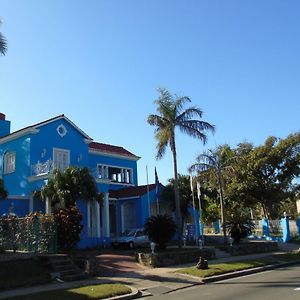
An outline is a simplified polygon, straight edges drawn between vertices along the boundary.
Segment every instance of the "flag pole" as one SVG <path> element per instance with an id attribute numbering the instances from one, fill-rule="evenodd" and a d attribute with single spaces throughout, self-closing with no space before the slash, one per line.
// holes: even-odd
<path id="1" fill-rule="evenodd" d="M 148 207 L 148 216 L 150 219 L 151 215 L 150 202 L 149 190 L 149 186 L 148 173 L 148 167 L 146 164 L 146 170 L 147 186 L 147 191 Z"/>
<path id="2" fill-rule="evenodd" d="M 159 182 L 157 173 L 156 168 L 155 166 L 155 186 L 156 200 L 157 212 L 157 216 L 160 213 L 159 208 L 159 201 L 158 197 L 159 191 Z"/>
<path id="3" fill-rule="evenodd" d="M 203 232 L 202 214 L 201 197 L 201 185 L 199 181 L 197 181 L 197 194 L 199 206 L 199 218 L 200 226 L 199 231 L 200 229 L 200 235 L 199 233 L 200 237 L 201 235 L 202 245 L 204 245 Z"/>
<path id="4" fill-rule="evenodd" d="M 195 202 L 195 198 L 193 186 L 193 178 L 191 174 L 190 176 L 190 186 L 192 194 L 193 211 L 194 222 L 195 230 L 195 241 L 197 245 L 198 230 L 198 227 L 196 223 L 196 217 Z"/>

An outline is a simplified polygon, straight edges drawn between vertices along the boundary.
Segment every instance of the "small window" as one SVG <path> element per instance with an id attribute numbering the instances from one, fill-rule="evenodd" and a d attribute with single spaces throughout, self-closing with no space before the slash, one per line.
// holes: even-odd
<path id="1" fill-rule="evenodd" d="M 7 174 L 15 172 L 16 157 L 16 153 L 14 152 L 9 152 L 4 155 L 4 174 Z"/>

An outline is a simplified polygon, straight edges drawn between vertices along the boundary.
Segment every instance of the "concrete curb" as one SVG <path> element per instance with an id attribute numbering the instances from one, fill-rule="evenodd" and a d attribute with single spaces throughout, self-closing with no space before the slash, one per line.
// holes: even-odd
<path id="1" fill-rule="evenodd" d="M 244 276 L 253 274 L 270 270 L 280 268 L 286 267 L 297 264 L 300 264 L 300 259 L 296 261 L 288 262 L 284 263 L 272 264 L 260 267 L 253 268 L 244 270 L 227 273 L 213 276 L 205 278 L 201 278 L 197 277 L 202 281 L 200 282 L 204 284 L 206 283 L 215 282 L 228 279 Z M 196 277 L 194 276 L 190 276 L 195 279 Z"/>
<path id="2" fill-rule="evenodd" d="M 107 298 L 104 299 L 106 300 L 114 300 L 123 299 L 121 300 L 133 299 L 139 296 L 142 293 L 139 290 L 133 287 L 126 285 L 129 289 L 130 288 L 132 292 L 129 294 L 121 295 L 113 297 Z"/>

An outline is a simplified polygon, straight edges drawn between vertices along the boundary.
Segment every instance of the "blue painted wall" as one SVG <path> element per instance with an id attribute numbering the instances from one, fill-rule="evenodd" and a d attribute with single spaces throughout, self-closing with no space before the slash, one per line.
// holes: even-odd
<path id="1" fill-rule="evenodd" d="M 30 173 L 30 136 L 24 136 L 19 138 L 5 143 L 0 145 L 0 156 L 1 170 L 0 176 L 4 179 L 5 189 L 8 191 L 9 195 L 26 196 L 28 195 L 29 188 L 27 179 Z M 16 161 L 15 172 L 8 174 L 3 174 L 3 158 L 6 152 L 16 152 Z"/>
<path id="2" fill-rule="evenodd" d="M 99 190 L 104 193 L 108 192 L 110 189 L 114 190 L 138 185 L 137 161 L 125 158 L 89 153 L 88 145 L 85 141 L 86 137 L 68 122 L 64 119 L 60 119 L 43 125 L 38 128 L 39 132 L 34 134 L 30 134 L 5 143 L 0 145 L 0 166 L 3 166 L 3 155 L 8 151 L 16 151 L 16 168 L 14 173 L 3 175 L 0 167 L 0 175 L 4 180 L 4 184 L 9 194 L 10 198 L 6 200 L 0 200 L 0 214 L 9 212 L 9 208 L 13 202 L 14 208 L 14 212 L 19 216 L 23 216 L 29 213 L 29 200 L 33 192 L 40 189 L 47 181 L 47 177 L 34 176 L 32 166 L 38 163 L 44 163 L 49 160 L 53 160 L 53 148 L 65 149 L 70 151 L 70 166 L 88 167 L 96 178 L 97 165 L 101 164 L 132 169 L 132 174 L 133 184 L 131 185 L 118 183 L 110 184 L 98 181 L 97 186 Z M 121 233 L 121 205 L 128 201 L 134 202 L 137 220 L 135 227 L 143 227 L 145 220 L 149 217 L 148 208 L 148 196 L 146 194 L 141 197 L 134 199 L 121 200 L 117 201 L 116 210 L 116 216 L 117 222 L 116 226 L 118 233 Z M 81 240 L 78 247 L 90 247 L 103 245 L 105 242 L 108 246 L 109 240 L 102 238 L 92 238 L 88 237 L 87 228 L 87 206 L 85 201 L 79 201 L 78 205 L 83 217 L 83 230 L 81 234 Z M 38 200 L 34 200 L 33 205 L 33 210 L 38 211 L 45 212 L 45 203 Z M 57 126 L 62 125 L 67 129 L 67 134 L 62 137 L 57 133 Z M 150 190 L 150 200 L 155 198 L 155 190 Z M 13 198 L 14 195 L 19 197 Z"/>

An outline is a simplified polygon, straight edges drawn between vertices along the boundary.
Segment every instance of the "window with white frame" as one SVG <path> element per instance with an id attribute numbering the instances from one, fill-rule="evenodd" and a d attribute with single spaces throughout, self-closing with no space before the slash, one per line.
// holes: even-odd
<path id="1" fill-rule="evenodd" d="M 70 163 L 70 152 L 69 150 L 54 148 L 53 151 L 53 158 L 54 168 L 55 168 L 61 171 L 65 170 L 69 165 Z"/>
<path id="2" fill-rule="evenodd" d="M 15 171 L 16 159 L 16 152 L 7 152 L 4 156 L 4 160 L 3 173 L 6 174 L 13 173 Z"/>
<path id="3" fill-rule="evenodd" d="M 16 157 L 16 153 L 14 152 L 9 152 L 4 155 L 4 174 L 13 173 L 15 171 Z"/>
<path id="4" fill-rule="evenodd" d="M 100 179 L 104 179 L 109 180 L 113 182 L 124 183 L 132 184 L 133 183 L 132 174 L 132 169 L 117 167 L 105 165 L 98 165 L 98 178 Z"/>

